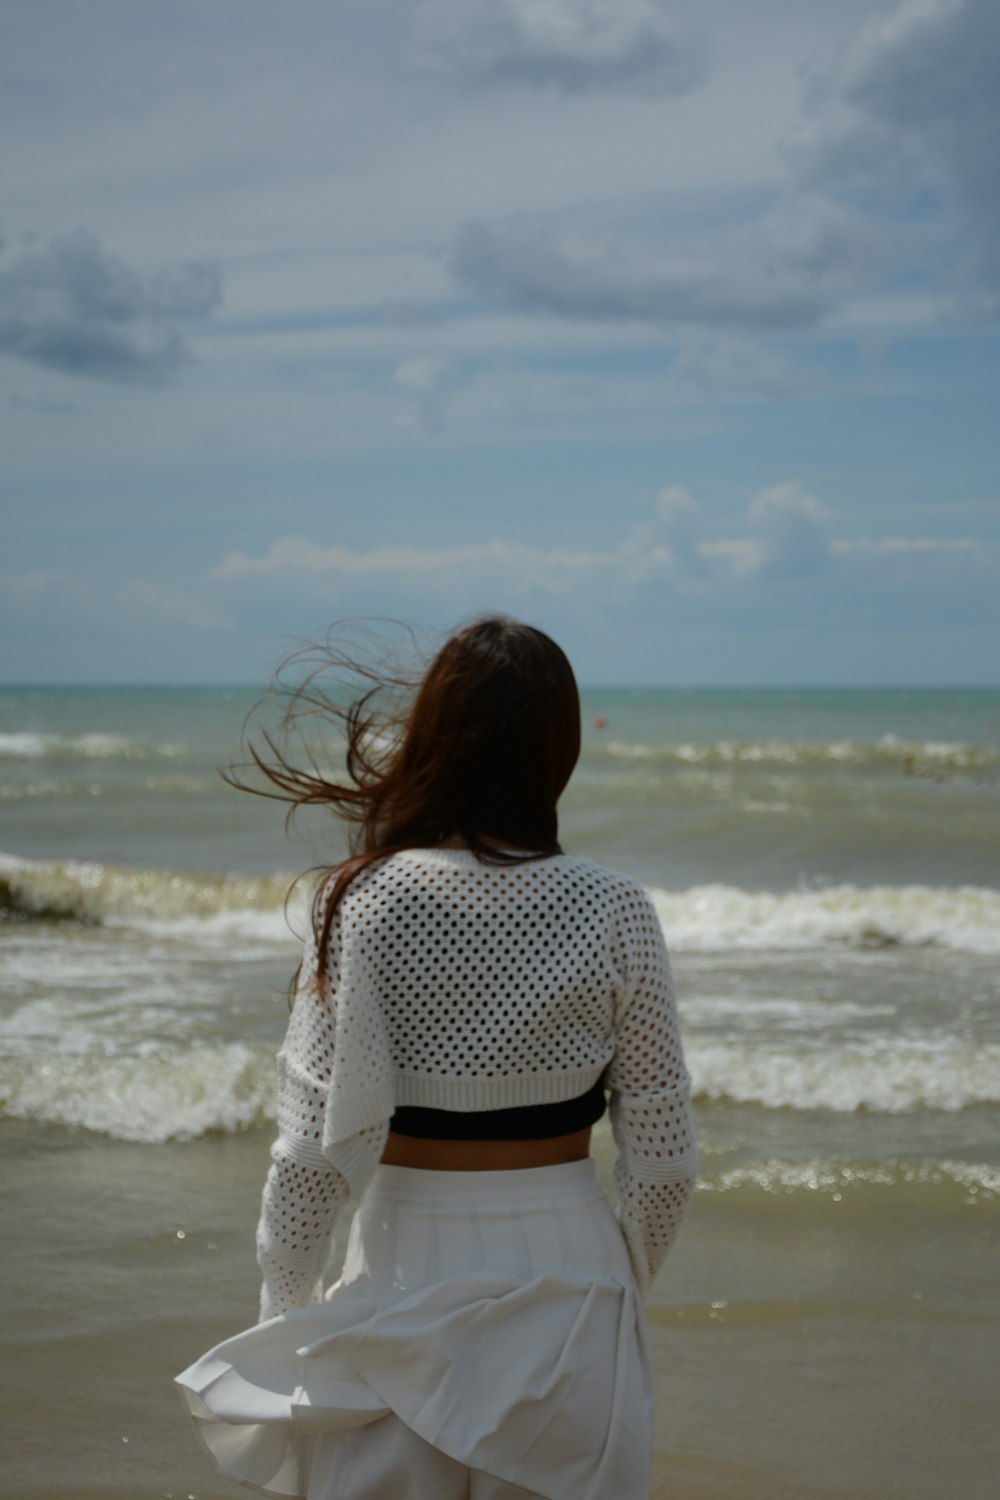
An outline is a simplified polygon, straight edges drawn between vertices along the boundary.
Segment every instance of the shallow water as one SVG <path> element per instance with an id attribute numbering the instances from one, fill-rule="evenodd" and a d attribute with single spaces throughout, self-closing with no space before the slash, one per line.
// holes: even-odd
<path id="1" fill-rule="evenodd" d="M 659 1395 L 655 1500 L 784 1495 L 983 1500 L 993 1495 L 998 1453 L 994 1409 L 999 1313 L 993 1296 L 1000 1215 L 995 1199 L 970 1205 L 947 1183 L 929 1212 L 922 1188 L 900 1187 L 891 1203 L 876 1186 L 860 1184 L 841 1195 L 746 1185 L 730 1192 L 702 1192 L 649 1307 Z M 13 1122 L 9 1127 L 4 1224 L 6 1275 L 22 1292 L 4 1321 L 5 1493 L 33 1500 L 59 1496 L 222 1496 L 241 1492 L 212 1477 L 170 1387 L 171 1376 L 197 1352 L 255 1318 L 256 1282 L 250 1235 L 269 1143 L 267 1131 L 204 1138 L 151 1148 L 90 1134 L 78 1138 Z M 611 1160 L 604 1134 L 597 1152 L 606 1176 Z"/>
<path id="2" fill-rule="evenodd" d="M 703 1176 L 690 1221 L 655 1291 L 651 1317 L 658 1381 L 657 1498 L 977 1500 L 995 1492 L 997 1453 L 990 1391 L 998 1376 L 995 1275 L 1000 1235 L 1000 818 L 1000 693 L 625 693 L 589 694 L 585 753 L 564 805 L 565 846 L 636 874 L 651 888 L 672 950 L 696 1098 Z M 288 876 L 334 848 L 322 822 L 287 840 L 275 807 L 227 791 L 213 769 L 233 754 L 250 696 L 239 690 L 0 691 L 0 1149 L 3 1189 L 5 1471 L 2 1492 L 23 1498 L 240 1494 L 212 1478 L 171 1390 L 171 1376 L 210 1343 L 255 1318 L 257 1289 L 251 1239 L 271 1131 L 273 1057 L 287 1014 L 283 991 L 297 951 L 282 910 Z M 598 1154 L 608 1174 L 610 1142 L 598 1131 Z"/>

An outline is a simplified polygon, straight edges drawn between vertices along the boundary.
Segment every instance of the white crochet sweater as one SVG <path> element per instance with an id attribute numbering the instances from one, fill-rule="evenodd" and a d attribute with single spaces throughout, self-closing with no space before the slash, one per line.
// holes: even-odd
<path id="1" fill-rule="evenodd" d="M 489 1110 L 568 1100 L 585 1092 L 604 1074 L 617 1153 L 614 1175 L 619 1215 L 639 1287 L 645 1291 L 676 1235 L 693 1186 L 695 1150 L 690 1118 L 690 1081 L 684 1066 L 669 966 L 660 926 L 646 892 L 629 878 L 580 858 L 563 855 L 512 865 L 486 865 L 465 849 L 410 850 L 371 865 L 349 886 L 333 924 L 326 983 L 317 994 L 315 941 L 309 937 L 286 1039 L 279 1053 L 279 1131 L 266 1184 L 256 1244 L 263 1277 L 261 1319 L 320 1300 L 335 1219 L 351 1193 L 360 1195 L 379 1161 L 396 1105 L 463 1111 Z"/>

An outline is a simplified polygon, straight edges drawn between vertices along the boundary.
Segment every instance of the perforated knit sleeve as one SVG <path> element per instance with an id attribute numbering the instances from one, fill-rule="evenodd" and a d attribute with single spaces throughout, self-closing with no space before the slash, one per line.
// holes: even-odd
<path id="1" fill-rule="evenodd" d="M 336 925 L 331 944 L 329 976 L 319 992 L 316 986 L 317 959 L 314 939 L 307 939 L 287 1034 L 278 1055 L 278 1137 L 271 1151 L 272 1164 L 266 1178 L 257 1233 L 257 1258 L 263 1277 L 259 1320 L 323 1300 L 323 1282 L 336 1221 L 349 1196 L 348 1183 L 322 1153 L 323 1122 L 334 1052 L 338 937 Z M 385 1142 L 387 1122 L 361 1133 L 377 1161 Z"/>
<path id="2" fill-rule="evenodd" d="M 669 963 L 659 921 L 650 900 L 640 888 L 634 886 L 622 897 L 617 941 L 626 982 L 619 1010 L 616 1049 L 606 1080 L 610 1093 L 610 1119 L 618 1153 L 613 1172 L 618 1198 L 618 1211 L 639 1289 L 645 1293 L 674 1240 L 694 1189 L 696 1153 L 690 1110 L 690 1080 L 684 1061 Z"/>

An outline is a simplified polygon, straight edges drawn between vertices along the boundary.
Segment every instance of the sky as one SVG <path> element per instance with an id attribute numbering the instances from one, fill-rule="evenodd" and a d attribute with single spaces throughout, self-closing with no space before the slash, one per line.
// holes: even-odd
<path id="1" fill-rule="evenodd" d="M 0 677 L 2 682 L 262 682 L 290 646 L 347 617 L 388 616 L 437 632 L 485 610 L 502 610 L 549 630 L 566 648 L 583 682 L 606 684 L 995 684 L 1000 682 L 1000 192 L 1000 9 L 995 0 L 697 0 L 24 0 L 5 0 L 0 17 Z"/>

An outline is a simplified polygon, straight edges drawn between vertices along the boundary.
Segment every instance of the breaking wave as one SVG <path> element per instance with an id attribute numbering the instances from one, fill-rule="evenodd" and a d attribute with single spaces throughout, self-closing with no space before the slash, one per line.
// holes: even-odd
<path id="1" fill-rule="evenodd" d="M 780 739 L 674 742 L 609 740 L 605 745 L 590 746 L 587 753 L 610 759 L 682 767 L 755 767 L 780 770 L 850 767 L 892 770 L 933 779 L 953 773 L 988 775 L 1000 772 L 1000 748 L 965 742 L 904 740 L 888 734 L 875 741 L 841 740 L 809 741 Z"/>
<path id="2" fill-rule="evenodd" d="M 84 1055 L 10 1055 L 0 1060 L 0 1114 L 59 1126 L 84 1128 L 120 1139 L 151 1143 L 193 1139 L 212 1133 L 236 1133 L 274 1121 L 274 1047 L 239 1041 L 172 1048 L 159 1047 L 129 1054 L 92 1051 Z M 804 1054 L 761 1051 L 692 1040 L 687 1050 L 698 1101 L 752 1102 L 768 1108 L 897 1114 L 929 1109 L 952 1112 L 975 1105 L 1000 1103 L 1000 1046 L 960 1052 L 898 1041 L 863 1048 L 831 1047 Z M 848 1179 L 886 1184 L 925 1180 L 880 1162 L 865 1168 L 818 1168 L 814 1162 L 759 1163 L 712 1171 L 706 1161 L 705 1183 L 716 1191 L 747 1186 L 779 1192 L 808 1188 L 834 1191 Z M 993 1168 L 989 1184 L 980 1172 L 980 1186 L 1000 1191 L 1000 1169 Z"/>
<path id="3" fill-rule="evenodd" d="M 44 1060 L 4 1059 L 0 1064 L 0 1110 L 10 1116 L 66 1127 L 81 1127 L 124 1140 L 157 1144 L 172 1140 L 191 1140 L 210 1133 L 234 1133 L 274 1119 L 274 1051 L 238 1042 L 192 1049 L 163 1050 L 140 1056 L 51 1057 Z"/>
<path id="4" fill-rule="evenodd" d="M 869 1038 L 860 1044 L 826 1041 L 820 1046 L 782 1048 L 690 1039 L 686 1052 L 697 1096 L 704 1100 L 757 1104 L 767 1108 L 896 1114 L 926 1109 L 954 1112 L 974 1105 L 1000 1104 L 1000 1044 L 967 1045 L 951 1038 L 944 1040 L 898 1037 Z"/>
<path id="5" fill-rule="evenodd" d="M 982 887 L 872 886 L 843 885 L 786 892 L 751 892 L 722 884 L 697 886 L 676 893 L 653 887 L 651 894 L 672 949 L 691 952 L 930 946 L 975 953 L 1000 953 L 1000 891 Z M 66 920 L 206 935 L 212 931 L 289 941 L 283 906 L 292 878 L 288 873 L 253 875 L 183 872 L 68 861 L 40 862 L 0 854 L 0 916 L 25 920 Z M 301 910 L 309 884 L 300 884 L 293 909 Z"/>
<path id="6" fill-rule="evenodd" d="M 750 892 L 724 885 L 697 886 L 676 894 L 655 888 L 651 894 L 672 947 L 679 951 L 719 952 L 744 949 L 762 950 L 926 946 L 980 953 L 1000 953 L 1000 891 L 979 887 L 879 886 L 865 887 L 846 884 L 824 889 L 778 893 Z"/>
<path id="7" fill-rule="evenodd" d="M 179 932 L 240 932 L 287 942 L 290 934 L 284 916 L 285 897 L 291 882 L 291 875 L 226 875 L 124 867 L 90 862 L 35 862 L 0 854 L 0 915 L 27 920 L 73 920 L 92 924 L 133 926 Z"/>

